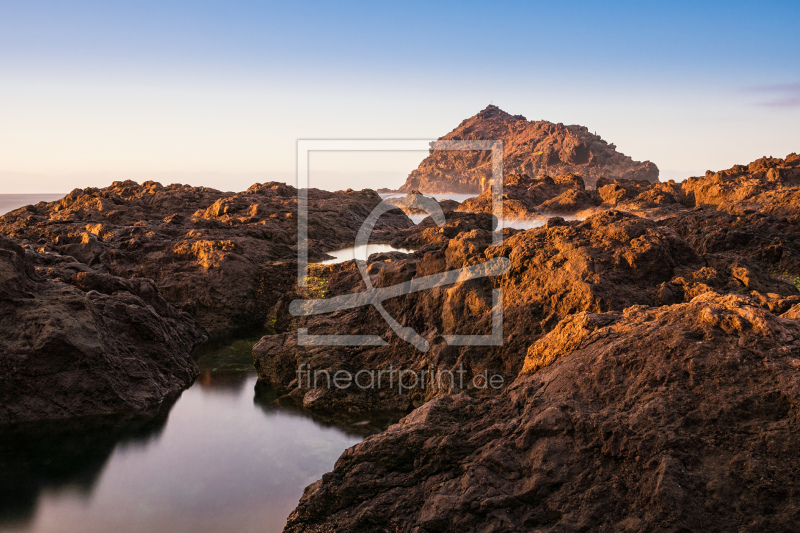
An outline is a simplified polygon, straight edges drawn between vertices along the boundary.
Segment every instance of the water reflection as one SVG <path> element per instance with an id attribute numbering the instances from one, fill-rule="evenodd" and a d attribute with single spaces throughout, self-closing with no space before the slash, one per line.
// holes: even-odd
<path id="1" fill-rule="evenodd" d="M 143 532 L 180 532 L 281 531 L 304 488 L 330 469 L 343 451 L 361 440 L 371 429 L 357 425 L 343 429 L 332 423 L 323 423 L 300 410 L 273 406 L 264 388 L 257 389 L 250 350 L 254 339 L 220 345 L 200 352 L 201 378 L 168 410 L 153 420 L 84 421 L 38 426 L 0 436 L 0 530 L 42 533 L 83 533 L 88 531 Z"/>
<path id="2" fill-rule="evenodd" d="M 254 402 L 267 414 L 280 413 L 285 413 L 308 418 L 322 426 L 329 427 L 335 427 L 351 436 L 366 437 L 383 431 L 393 424 L 398 422 L 408 412 L 375 412 L 364 415 L 353 415 L 345 413 L 327 414 L 309 411 L 294 403 L 280 400 L 278 394 L 269 384 L 262 382 L 256 382 Z"/>
<path id="3" fill-rule="evenodd" d="M 167 421 L 168 408 L 153 418 L 128 418 L 110 417 L 83 421 L 45 423 L 5 430 L 0 436 L 0 525 L 20 527 L 34 519 L 41 493 L 59 492 L 83 499 L 89 498 L 105 465 L 119 442 L 143 445 L 160 435 Z"/>
<path id="4" fill-rule="evenodd" d="M 386 244 L 368 244 L 365 245 L 349 247 L 338 250 L 326 252 L 327 255 L 333 256 L 333 259 L 322 261 L 319 264 L 326 265 L 339 263 L 358 258 L 366 261 L 371 254 L 396 251 L 404 253 L 413 253 L 415 250 L 403 248 L 396 248 Z"/>

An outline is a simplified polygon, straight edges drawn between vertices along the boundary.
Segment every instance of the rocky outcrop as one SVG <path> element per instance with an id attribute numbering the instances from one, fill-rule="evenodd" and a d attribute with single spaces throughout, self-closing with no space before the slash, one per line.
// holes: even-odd
<path id="1" fill-rule="evenodd" d="M 800 155 L 791 154 L 784 159 L 763 158 L 747 165 L 737 165 L 725 171 L 709 172 L 703 177 L 690 178 L 681 184 L 688 205 L 695 208 L 678 212 L 662 221 L 663 225 L 673 228 L 699 252 L 725 254 L 733 258 L 746 258 L 772 274 L 792 282 L 800 278 Z"/>
<path id="2" fill-rule="evenodd" d="M 800 519 L 795 503 L 800 486 L 795 464 L 800 418 L 800 322 L 774 315 L 749 298 L 708 292 L 686 303 L 660 307 L 634 306 L 622 312 L 576 314 L 568 317 L 528 351 L 526 370 L 511 387 L 493 398 L 474 398 L 465 393 L 442 396 L 420 407 L 396 425 L 346 451 L 329 474 L 307 488 L 285 529 L 286 533 L 336 531 L 587 531 L 792 530 Z"/>
<path id="3" fill-rule="evenodd" d="M 419 248 L 415 255 L 373 255 L 368 272 L 377 286 L 400 283 L 428 273 L 473 265 L 494 257 L 508 257 L 511 270 L 493 281 L 473 280 L 445 291 L 386 301 L 386 309 L 404 325 L 423 330 L 432 347 L 424 355 L 385 333 L 390 347 L 327 350 L 295 345 L 290 333 L 265 337 L 255 355 L 262 377 L 283 385 L 285 397 L 322 411 L 390 405 L 399 394 L 373 395 L 362 403 L 362 391 L 307 391 L 285 371 L 305 362 L 312 368 L 384 368 L 389 364 L 412 369 L 452 369 L 461 364 L 473 375 L 486 369 L 501 373 L 510 384 L 497 391 L 451 388 L 404 394 L 404 402 L 415 410 L 398 424 L 345 452 L 332 472 L 307 488 L 285 531 L 390 530 L 395 531 L 790 530 L 800 517 L 794 503 L 800 485 L 791 459 L 800 442 L 796 428 L 800 415 L 800 280 L 794 175 L 795 155 L 782 160 L 771 159 L 678 184 L 609 179 L 600 181 L 596 192 L 550 179 L 509 176 L 505 216 L 540 214 L 544 205 L 575 209 L 584 201 L 586 220 L 571 222 L 551 217 L 544 227 L 525 231 L 506 229 L 503 247 L 490 245 L 490 194 L 465 201 L 442 228 L 429 219 L 398 234 L 393 244 Z M 469 332 L 486 332 L 491 287 L 504 290 L 504 340 L 502 348 L 442 346 L 434 340 L 447 326 L 462 325 Z M 348 311 L 326 318 L 305 318 L 295 323 L 319 332 L 367 332 L 378 313 Z M 326 274 L 333 294 L 364 290 L 353 268 L 344 264 Z"/>
<path id="4" fill-rule="evenodd" d="M 0 238 L 0 359 L 0 425 L 85 416 L 154 412 L 193 382 L 199 371 L 190 354 L 193 347 L 207 338 L 192 318 L 169 304 L 150 280 L 121 278 L 96 271 L 72 258 L 54 254 L 27 253 L 23 248 L 8 239 Z"/>
<path id="5" fill-rule="evenodd" d="M 396 206 L 405 213 L 411 215 L 426 214 L 426 211 L 417 206 L 419 199 L 422 195 L 419 191 L 413 190 L 403 197 L 395 197 L 387 198 L 385 202 Z M 459 202 L 449 199 L 445 199 L 438 202 L 443 213 L 450 213 L 458 208 Z"/>
<path id="6" fill-rule="evenodd" d="M 225 193 L 207 188 L 126 181 L 113 183 L 109 188 L 75 190 L 59 201 L 26 207 L 0 217 L 0 233 L 43 250 L 68 255 L 100 271 L 126 278 L 150 278 L 170 303 L 194 316 L 205 329 L 213 335 L 262 326 L 268 321 L 275 301 L 295 284 L 297 248 L 297 189 L 281 183 L 258 184 L 239 194 Z M 323 258 L 324 252 L 352 245 L 357 232 L 366 217 L 380 201 L 380 197 L 371 190 L 330 192 L 310 188 L 308 195 L 308 230 L 310 259 Z M 400 211 L 392 211 L 381 218 L 374 234 L 375 240 L 412 224 Z"/>
<path id="7" fill-rule="evenodd" d="M 621 311 L 633 305 L 667 305 L 688 301 L 704 292 L 773 294 L 778 299 L 796 294 L 796 289 L 742 258 L 732 261 L 714 254 L 699 255 L 671 229 L 627 213 L 608 211 L 574 223 L 554 218 L 544 227 L 526 231 L 507 230 L 503 246 L 491 246 L 490 216 L 455 212 L 442 228 L 428 219 L 392 242 L 396 246 L 420 248 L 415 254 L 379 254 L 371 257 L 368 272 L 375 287 L 395 286 L 432 274 L 479 265 L 495 258 L 506 258 L 510 266 L 506 273 L 398 297 L 384 302 L 385 310 L 404 326 L 415 329 L 431 346 L 425 353 L 397 337 L 371 306 L 300 318 L 277 326 L 286 332 L 265 336 L 254 349 L 254 362 L 261 378 L 283 393 L 285 399 L 322 412 L 382 409 L 400 410 L 415 407 L 454 388 L 435 384 L 401 391 L 385 384 L 365 390 L 353 386 L 343 391 L 325 383 L 312 387 L 297 373 L 300 368 L 333 374 L 337 371 L 407 369 L 419 374 L 424 370 L 456 372 L 463 368 L 469 378 L 486 372 L 501 375 L 507 384 L 521 370 L 529 344 L 555 327 L 559 321 L 575 313 Z M 363 291 L 365 286 L 353 262 L 323 267 L 313 273 L 320 282 L 313 291 L 288 294 L 283 301 L 286 310 L 291 300 L 326 298 Z M 441 336 L 456 334 L 487 335 L 491 333 L 492 291 L 495 287 L 503 290 L 503 346 L 449 346 Z M 360 334 L 381 336 L 388 344 L 380 347 L 300 346 L 297 341 L 297 328 L 307 328 L 311 334 Z"/>
<path id="8" fill-rule="evenodd" d="M 569 215 L 597 206 L 600 202 L 592 191 L 586 191 L 583 179 L 575 174 L 565 174 L 553 177 L 531 178 L 526 175 L 511 174 L 507 177 L 503 187 L 502 204 L 502 216 L 508 220 L 529 219 L 546 216 Z M 493 213 L 493 189 L 489 187 L 476 197 L 467 199 L 458 206 L 458 211 L 477 213 Z"/>
<path id="9" fill-rule="evenodd" d="M 720 172 L 707 172 L 705 176 L 690 178 L 682 182 L 654 182 L 602 177 L 597 180 L 595 190 L 585 189 L 582 177 L 571 174 L 533 178 L 527 175 L 508 174 L 503 187 L 503 216 L 507 219 L 533 219 L 556 215 L 584 218 L 594 213 L 611 209 L 632 213 L 646 218 L 661 219 L 678 216 L 678 221 L 700 212 L 704 216 L 723 216 L 712 214 L 718 212 L 738 216 L 770 217 L 795 224 L 800 210 L 800 156 L 791 153 L 785 159 L 763 158 L 748 165 L 738 165 Z M 492 213 L 492 191 L 488 188 L 477 196 L 466 200 L 458 207 L 459 212 Z M 713 225 L 724 229 L 725 223 L 721 220 Z"/>
<path id="10" fill-rule="evenodd" d="M 491 105 L 475 116 L 465 120 L 455 129 L 439 140 L 503 140 L 503 167 L 505 173 L 525 174 L 532 177 L 573 173 L 582 176 L 589 187 L 592 188 L 599 177 L 658 181 L 658 168 L 652 162 L 637 162 L 617 151 L 615 145 L 609 144 L 583 126 L 567 126 L 546 121 L 529 121 L 520 115 L 511 115 Z M 408 177 L 400 192 L 409 192 L 416 189 L 425 193 L 481 193 L 481 179 L 488 181 L 492 178 L 491 151 L 458 151 L 432 150 L 431 154 Z"/>
<path id="11" fill-rule="evenodd" d="M 681 184 L 685 193 L 694 205 L 709 205 L 733 213 L 741 213 L 749 211 L 758 211 L 764 214 L 787 217 L 797 215 L 800 204 L 800 155 L 792 153 L 784 159 L 764 157 L 747 165 L 736 165 L 727 170 L 716 172 L 708 171 L 704 177 L 689 178 Z"/>

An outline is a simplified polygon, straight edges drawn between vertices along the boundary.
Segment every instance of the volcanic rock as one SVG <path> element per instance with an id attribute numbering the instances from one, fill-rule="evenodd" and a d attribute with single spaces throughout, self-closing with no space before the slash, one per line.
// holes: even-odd
<path id="1" fill-rule="evenodd" d="M 282 183 L 257 184 L 240 194 L 225 193 L 207 188 L 124 181 L 103 189 L 77 189 L 59 201 L 25 207 L 0 217 L 0 232 L 21 242 L 70 256 L 100 271 L 126 278 L 151 278 L 167 300 L 180 309 L 191 313 L 207 331 L 214 335 L 263 326 L 270 318 L 271 310 L 278 298 L 293 286 L 296 279 L 297 235 L 297 189 Z M 382 199 L 371 190 L 331 192 L 309 189 L 308 194 L 308 230 L 310 259 L 322 259 L 326 251 L 352 246 L 356 233 L 365 219 Z M 393 211 L 380 218 L 373 240 L 389 239 L 394 231 L 413 225 L 400 211 Z"/>
<path id="2" fill-rule="evenodd" d="M 493 398 L 474 398 L 466 393 L 443 395 L 415 410 L 399 423 L 344 452 L 329 474 L 308 487 L 286 526 L 285 532 L 363 531 L 594 531 L 793 530 L 800 517 L 795 501 L 800 485 L 795 458 L 799 444 L 800 403 L 800 321 L 777 317 L 749 298 L 710 292 L 683 304 L 659 307 L 634 306 L 622 312 L 572 315 L 530 348 L 524 372 L 512 386 Z"/>
<path id="3" fill-rule="evenodd" d="M 511 115 L 491 105 L 475 116 L 465 120 L 455 129 L 438 140 L 501 140 L 503 144 L 503 169 L 505 173 L 527 174 L 532 177 L 573 173 L 581 175 L 591 189 L 599 177 L 658 181 L 658 168 L 652 162 L 637 162 L 618 152 L 613 144 L 609 144 L 583 126 L 556 124 L 546 121 L 527 121 L 522 115 Z M 482 178 L 487 184 L 492 177 L 491 151 L 432 150 L 430 154 L 408 177 L 406 182 L 399 190 L 406 193 L 416 189 L 425 193 L 480 193 Z"/>
<path id="4" fill-rule="evenodd" d="M 509 220 L 534 218 L 543 215 L 557 213 L 570 214 L 597 204 L 595 198 L 586 194 L 583 179 L 575 174 L 565 174 L 553 177 L 531 178 L 526 175 L 510 174 L 503 185 L 502 212 L 504 218 Z M 491 186 L 476 197 L 467 199 L 459 207 L 457 211 L 479 213 L 493 213 L 493 191 Z"/>
<path id="5" fill-rule="evenodd" d="M 155 412 L 167 400 L 176 396 L 195 379 L 199 371 L 190 354 L 193 347 L 208 338 L 191 317 L 175 309 L 162 297 L 153 282 L 143 279 L 125 279 L 96 271 L 72 258 L 54 254 L 28 253 L 12 241 L 0 237 L 0 350 L 0 425 L 82 416 Z"/>
<path id="6" fill-rule="evenodd" d="M 265 336 L 254 349 L 254 361 L 260 377 L 285 394 L 285 399 L 301 403 L 310 409 L 326 411 L 397 410 L 417 406 L 453 388 L 433 386 L 404 391 L 389 388 L 362 390 L 352 386 L 346 390 L 303 382 L 298 368 L 333 373 L 340 369 L 353 373 L 363 369 L 405 368 L 419 373 L 424 369 L 455 371 L 464 368 L 470 377 L 486 372 L 513 379 L 522 368 L 526 351 L 531 342 L 553 329 L 562 319 L 575 313 L 620 311 L 633 305 L 666 305 L 686 301 L 710 291 L 748 295 L 754 291 L 786 298 L 797 292 L 793 286 L 772 276 L 742 258 L 730 263 L 724 256 L 698 254 L 671 229 L 629 214 L 610 211 L 595 215 L 582 222 L 564 222 L 526 231 L 507 230 L 503 246 L 492 246 L 489 215 L 456 213 L 442 228 L 427 219 L 392 244 L 421 248 L 413 254 L 383 254 L 371 256 L 367 272 L 374 287 L 390 287 L 437 273 L 476 266 L 494 258 L 507 258 L 510 265 L 508 272 L 386 300 L 383 307 L 402 325 L 416 330 L 431 346 L 427 353 L 398 338 L 372 306 L 343 310 L 325 315 L 303 316 L 280 325 L 283 333 Z M 281 303 L 286 310 L 290 301 L 349 294 L 365 290 L 365 285 L 353 262 L 318 268 L 311 276 L 320 283 L 314 291 L 287 294 Z M 503 346 L 449 346 L 440 336 L 456 334 L 488 335 L 492 332 L 491 312 L 495 287 L 503 290 Z M 305 328 L 312 334 L 380 335 L 388 344 L 380 347 L 302 346 L 297 343 L 297 328 Z"/>

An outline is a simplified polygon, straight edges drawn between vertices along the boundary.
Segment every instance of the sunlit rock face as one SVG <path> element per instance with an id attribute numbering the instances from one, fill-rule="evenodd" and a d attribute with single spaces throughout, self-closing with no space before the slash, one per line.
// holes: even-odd
<path id="1" fill-rule="evenodd" d="M 348 530 L 435 531 L 563 531 L 724 530 L 740 528 L 791 530 L 800 518 L 794 497 L 799 486 L 792 466 L 800 441 L 796 428 L 800 420 L 800 322 L 772 313 L 750 298 L 708 292 L 687 303 L 651 308 L 637 306 L 622 312 L 571 315 L 530 349 L 524 371 L 506 391 L 493 398 L 476 398 L 465 394 L 441 396 L 416 410 L 398 424 L 346 451 L 331 472 L 307 488 L 285 531 L 292 533 Z"/>
<path id="2" fill-rule="evenodd" d="M 91 267 L 120 277 L 152 279 L 169 303 L 192 315 L 212 335 L 264 326 L 277 299 L 296 281 L 298 190 L 286 184 L 273 182 L 254 185 L 242 193 L 229 193 L 203 187 L 123 181 L 106 188 L 76 189 L 59 201 L 24 207 L 0 217 L 0 232 L 24 244 L 70 256 Z M 308 234 L 310 259 L 321 258 L 324 252 L 353 245 L 356 233 L 372 210 L 381 202 L 380 196 L 372 190 L 332 192 L 310 188 L 308 192 Z M 382 216 L 375 230 L 375 237 L 413 225 L 404 214 L 397 209 Z"/>
<path id="3" fill-rule="evenodd" d="M 794 496 L 800 489 L 793 464 L 800 441 L 796 428 L 800 418 L 800 274 L 798 176 L 799 157 L 793 154 L 784 159 L 764 159 L 676 184 L 604 179 L 596 191 L 583 191 L 595 202 L 594 213 L 581 222 L 551 217 L 543 227 L 524 231 L 507 229 L 502 248 L 488 244 L 486 223 L 492 220 L 481 198 L 461 205 L 444 228 L 427 221 L 400 234 L 393 244 L 420 247 L 414 257 L 374 257 L 374 276 L 400 281 L 433 270 L 453 268 L 502 253 L 511 260 L 511 270 L 492 285 L 505 289 L 505 340 L 498 351 L 442 349 L 428 356 L 435 365 L 486 364 L 508 371 L 511 384 L 496 394 L 452 390 L 421 400 L 405 420 L 345 452 L 332 472 L 307 488 L 285 531 L 386 530 L 409 531 L 616 531 L 725 529 L 791 530 L 800 518 Z M 556 190 L 557 180 L 514 179 L 507 194 L 521 203 L 546 185 L 553 199 L 581 187 Z M 478 302 L 486 287 L 474 282 L 452 292 L 454 302 L 433 302 L 434 295 L 421 296 L 415 309 L 426 310 L 455 306 L 455 297 Z M 391 308 L 409 324 L 425 323 L 400 302 Z M 380 349 L 354 356 L 370 363 L 380 356 Z M 288 353 L 275 337 L 271 353 Z M 325 363 L 322 354 L 311 354 L 310 362 Z M 479 324 L 464 312 L 466 324 Z"/>
<path id="4" fill-rule="evenodd" d="M 506 173 L 526 174 L 531 177 L 553 176 L 572 172 L 583 177 L 588 187 L 593 189 L 598 177 L 658 181 L 659 171 L 655 164 L 648 161 L 638 162 L 617 151 L 615 145 L 608 143 L 584 126 L 557 124 L 546 121 L 529 121 L 521 115 L 511 115 L 491 104 L 476 115 L 463 121 L 456 129 L 444 136 L 439 140 L 503 140 L 503 168 Z M 458 151 L 434 150 L 408 177 L 400 192 L 410 192 L 415 189 L 425 193 L 442 192 L 465 193 L 479 193 L 492 177 L 492 157 L 490 151 Z"/>

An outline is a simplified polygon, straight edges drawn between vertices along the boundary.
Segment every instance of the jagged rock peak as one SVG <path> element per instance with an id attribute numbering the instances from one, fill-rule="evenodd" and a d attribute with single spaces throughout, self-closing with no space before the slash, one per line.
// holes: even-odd
<path id="1" fill-rule="evenodd" d="M 521 115 L 512 115 L 491 104 L 474 116 L 464 120 L 452 131 L 439 140 L 502 140 L 504 171 L 536 177 L 573 173 L 581 176 L 591 189 L 599 178 L 645 180 L 651 182 L 658 182 L 658 167 L 649 161 L 639 162 L 617 151 L 615 145 L 607 142 L 584 126 L 555 123 L 544 120 L 530 121 Z M 492 176 L 491 156 L 489 152 L 435 150 L 410 175 L 399 191 L 406 192 L 416 189 L 426 193 L 443 192 L 478 193 Z"/>

